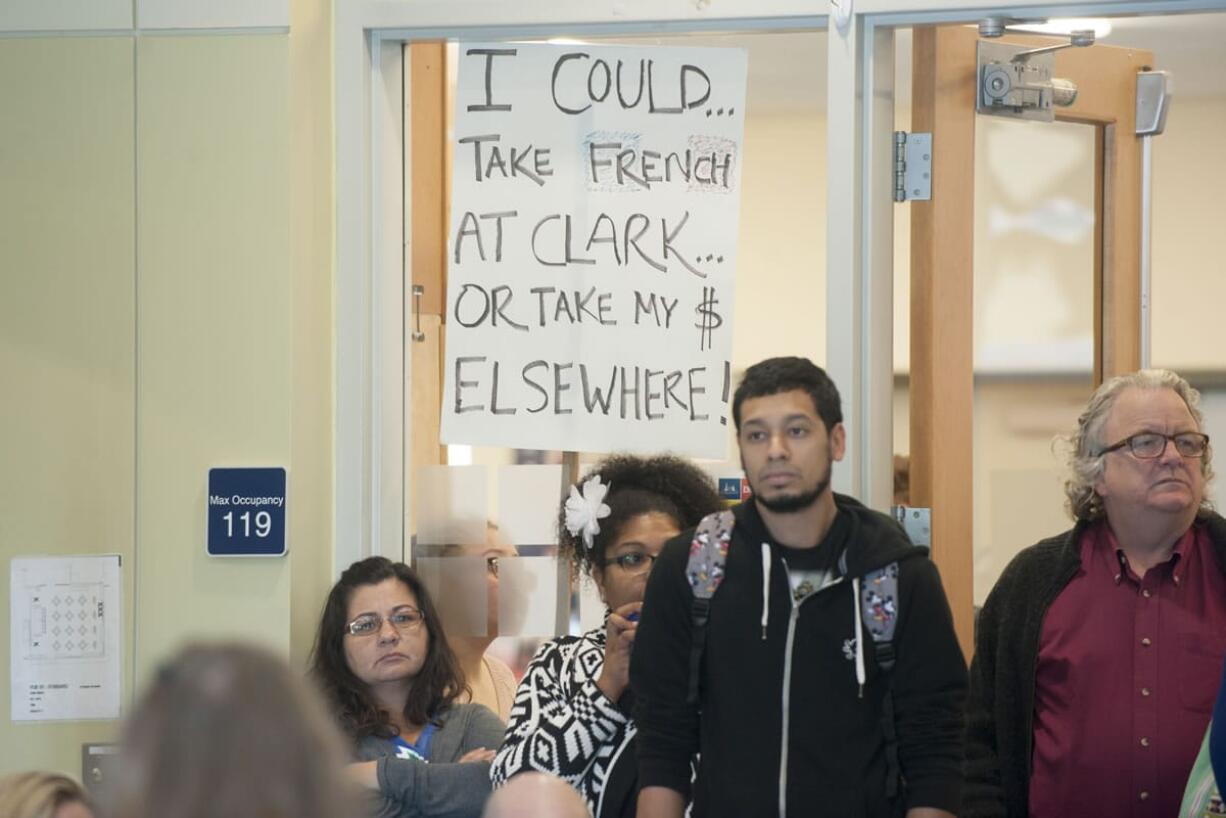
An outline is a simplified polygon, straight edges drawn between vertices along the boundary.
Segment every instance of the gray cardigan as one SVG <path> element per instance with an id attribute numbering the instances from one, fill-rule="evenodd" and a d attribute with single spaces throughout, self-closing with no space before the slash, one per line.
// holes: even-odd
<path id="1" fill-rule="evenodd" d="M 378 818 L 478 818 L 490 791 L 489 762 L 456 763 L 460 757 L 475 749 L 497 749 L 502 742 L 505 726 L 491 710 L 479 704 L 458 704 L 438 714 L 439 727 L 431 740 L 428 764 L 412 759 L 396 758 L 395 745 L 389 740 L 368 736 L 358 742 L 355 755 L 358 761 L 377 760 L 377 775 L 380 791 L 369 814 Z"/>

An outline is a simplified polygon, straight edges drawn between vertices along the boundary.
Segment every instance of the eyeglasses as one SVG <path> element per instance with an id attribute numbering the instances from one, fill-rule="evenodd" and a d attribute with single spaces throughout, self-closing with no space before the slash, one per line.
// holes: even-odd
<path id="1" fill-rule="evenodd" d="M 416 630 L 424 620 L 424 615 L 420 610 L 410 607 L 405 607 L 391 614 L 386 620 L 391 623 L 396 630 L 403 633 Z M 377 614 L 365 614 L 350 622 L 345 626 L 349 633 L 355 636 L 367 636 L 375 634 L 382 630 L 384 618 Z"/>
<path id="2" fill-rule="evenodd" d="M 499 557 L 495 556 L 488 556 L 486 559 L 486 568 L 489 575 L 495 578 L 499 577 Z"/>
<path id="3" fill-rule="evenodd" d="M 629 552 L 609 560 L 605 560 L 602 564 L 605 568 L 615 564 L 624 572 L 631 575 L 637 575 L 649 570 L 656 559 L 656 555 L 643 552 Z"/>
<path id="4" fill-rule="evenodd" d="M 1205 454 L 1209 443 L 1209 436 L 1201 433 L 1187 432 L 1168 435 L 1156 432 L 1140 432 L 1101 450 L 1100 455 L 1128 447 L 1134 456 L 1140 459 L 1155 459 L 1161 457 L 1166 450 L 1168 441 L 1172 441 L 1178 453 L 1182 456 L 1190 458 L 1200 458 Z"/>

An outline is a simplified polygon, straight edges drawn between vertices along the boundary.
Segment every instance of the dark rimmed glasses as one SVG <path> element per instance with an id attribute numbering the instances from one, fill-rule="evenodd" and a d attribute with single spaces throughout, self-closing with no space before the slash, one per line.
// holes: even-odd
<path id="1" fill-rule="evenodd" d="M 1142 432 L 1130 436 L 1101 450 L 1098 455 L 1101 455 L 1128 447 L 1132 454 L 1139 459 L 1155 459 L 1161 457 L 1166 450 L 1168 441 L 1173 442 L 1177 451 L 1181 456 L 1191 458 L 1201 458 L 1207 450 L 1210 436 L 1196 432 L 1185 432 L 1169 435 L 1156 432 Z"/>
<path id="2" fill-rule="evenodd" d="M 631 552 L 622 554 L 615 558 L 603 561 L 602 565 L 606 568 L 616 564 L 625 574 L 636 575 L 649 570 L 656 559 L 656 555 L 643 552 Z"/>
<path id="3" fill-rule="evenodd" d="M 405 607 L 394 612 L 385 620 L 391 623 L 397 631 L 404 633 L 416 630 L 424 620 L 424 614 L 418 609 L 410 607 Z M 385 621 L 383 617 L 377 614 L 366 614 L 358 617 L 346 625 L 348 632 L 355 636 L 368 636 L 380 632 Z"/>

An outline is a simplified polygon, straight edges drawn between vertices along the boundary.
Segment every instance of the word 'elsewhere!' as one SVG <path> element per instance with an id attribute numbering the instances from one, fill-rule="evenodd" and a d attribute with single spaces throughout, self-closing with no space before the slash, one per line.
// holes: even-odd
<path id="1" fill-rule="evenodd" d="M 455 415 L 482 412 L 494 415 L 516 415 L 521 409 L 530 414 L 548 412 L 554 415 L 571 415 L 576 411 L 624 420 L 661 421 L 672 415 L 698 422 L 706 421 L 710 416 L 699 404 L 706 400 L 708 372 L 705 366 L 692 367 L 684 371 L 615 365 L 601 371 L 585 363 L 534 360 L 523 365 L 518 372 L 518 384 L 500 383 L 502 362 L 483 356 L 462 356 L 455 359 Z M 522 405 L 507 394 L 513 391 L 522 399 Z M 484 371 L 473 372 L 484 364 Z M 489 401 L 480 402 L 486 394 Z"/>

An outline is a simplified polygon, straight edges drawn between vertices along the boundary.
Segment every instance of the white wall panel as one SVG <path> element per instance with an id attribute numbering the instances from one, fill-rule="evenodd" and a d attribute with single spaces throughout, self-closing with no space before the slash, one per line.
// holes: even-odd
<path id="1" fill-rule="evenodd" d="M 136 23 L 142 29 L 187 29 L 266 28 L 289 27 L 289 0 L 179 0 L 136 0 Z"/>
<path id="2" fill-rule="evenodd" d="M 129 29 L 133 26 L 131 0 L 3 0 L 0 4 L 0 32 L 103 30 Z"/>

